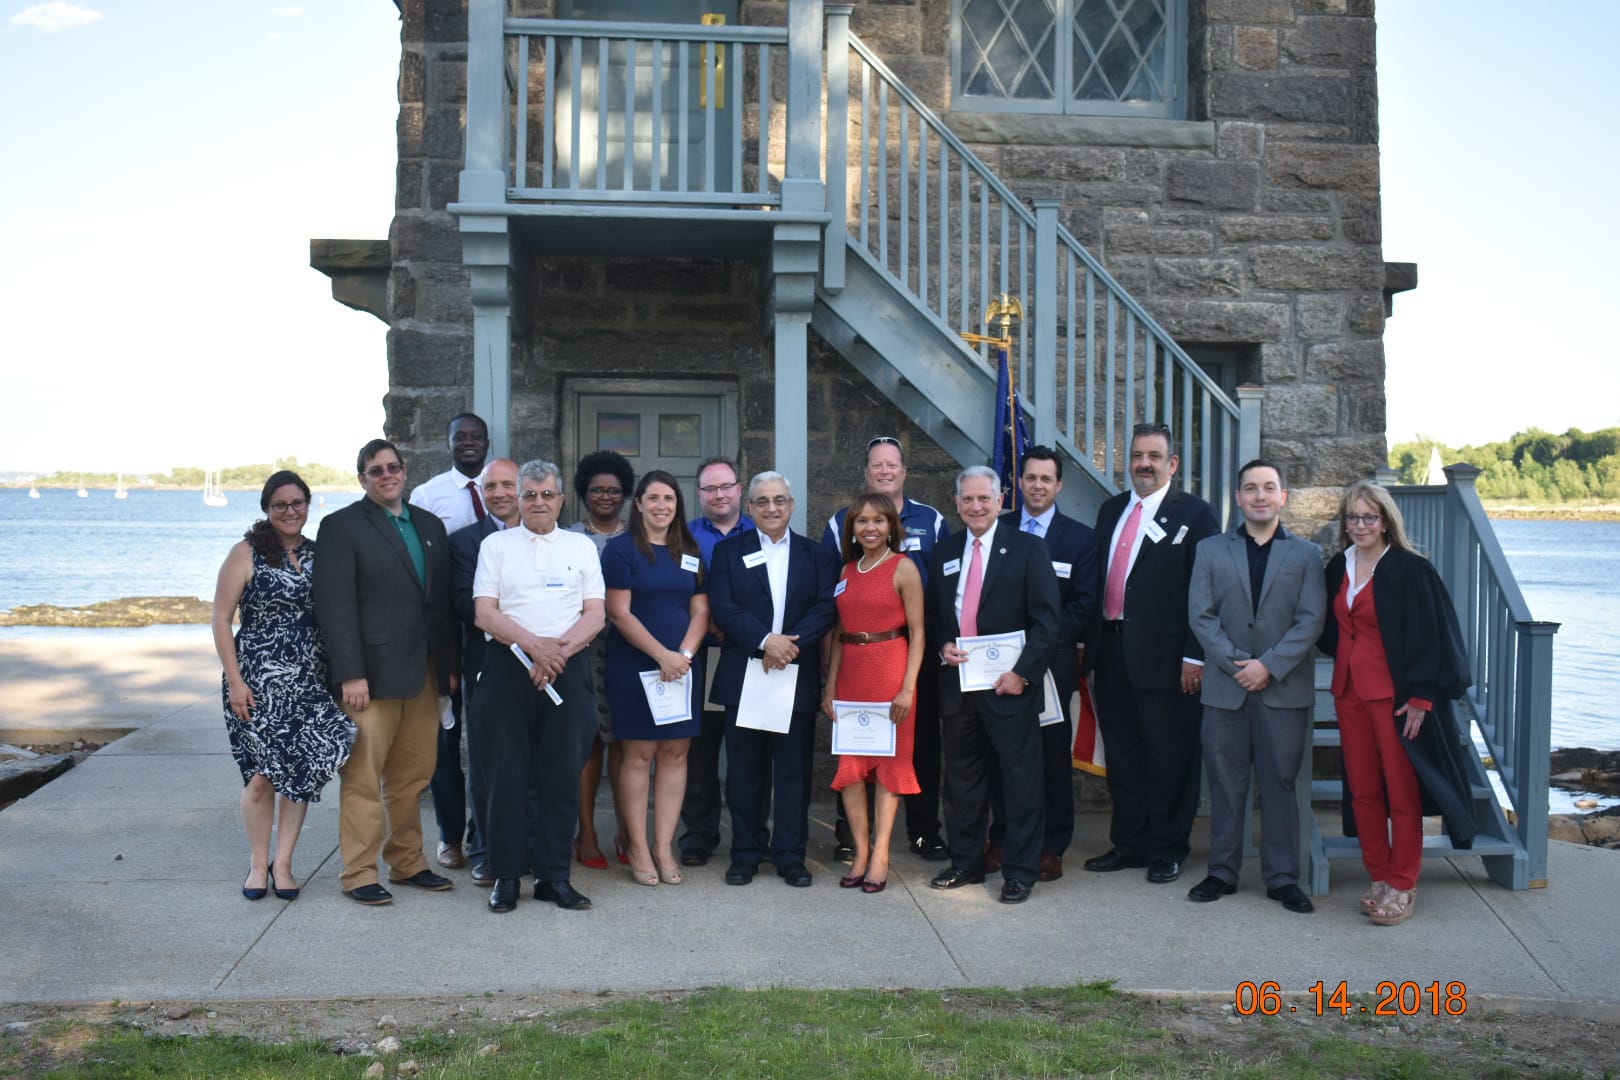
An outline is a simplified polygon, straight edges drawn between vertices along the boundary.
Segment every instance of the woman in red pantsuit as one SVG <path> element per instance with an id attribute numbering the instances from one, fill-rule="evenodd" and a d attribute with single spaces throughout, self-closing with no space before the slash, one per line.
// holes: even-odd
<path id="1" fill-rule="evenodd" d="M 1347 833 L 1358 836 L 1372 885 L 1361 899 L 1361 910 L 1380 926 L 1404 922 L 1415 910 L 1415 889 L 1421 865 L 1424 811 L 1441 813 L 1456 847 L 1470 847 L 1474 832 L 1471 793 L 1462 769 L 1461 750 L 1449 703 L 1467 688 L 1452 604 L 1435 569 L 1411 547 L 1400 512 L 1384 487 L 1358 482 L 1345 491 L 1341 511 L 1341 551 L 1325 570 L 1332 610 L 1320 646 L 1335 658 L 1332 688 L 1339 724 L 1349 807 Z"/>
<path id="2" fill-rule="evenodd" d="M 925 643 L 923 586 L 917 566 L 900 552 L 904 533 L 894 504 L 885 494 L 869 493 L 858 497 L 846 515 L 841 549 L 846 563 L 835 595 L 839 617 L 828 665 L 824 711 L 834 718 L 834 701 L 890 702 L 890 721 L 898 726 L 894 757 L 841 755 L 832 788 L 841 792 L 856 850 L 850 873 L 840 880 L 840 886 L 877 894 L 886 887 L 892 831 L 900 796 L 921 791 L 913 766 L 916 691 Z M 873 808 L 869 824 L 866 783 L 874 783 Z"/>

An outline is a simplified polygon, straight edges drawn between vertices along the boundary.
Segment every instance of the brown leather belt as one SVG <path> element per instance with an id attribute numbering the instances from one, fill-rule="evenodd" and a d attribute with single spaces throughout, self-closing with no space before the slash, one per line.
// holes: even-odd
<path id="1" fill-rule="evenodd" d="M 906 628 L 898 628 L 892 631 L 875 633 L 866 632 L 852 633 L 842 633 L 838 635 L 840 642 L 845 644 L 862 645 L 873 644 L 908 636 Z"/>

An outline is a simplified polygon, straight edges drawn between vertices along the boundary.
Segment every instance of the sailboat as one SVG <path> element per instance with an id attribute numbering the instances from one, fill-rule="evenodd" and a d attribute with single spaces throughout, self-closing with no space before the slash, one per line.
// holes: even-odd
<path id="1" fill-rule="evenodd" d="M 39 499 L 41 496 L 33 479 L 31 479 L 28 497 L 31 499 Z"/>
<path id="2" fill-rule="evenodd" d="M 88 498 L 89 493 L 84 485 L 81 476 L 81 481 L 76 493 L 78 498 Z"/>
<path id="3" fill-rule="evenodd" d="M 115 498 L 120 500 L 127 499 L 128 493 L 120 471 L 117 478 L 117 486 L 114 495 Z"/>
<path id="4" fill-rule="evenodd" d="M 223 507 L 228 505 L 228 500 L 223 493 L 221 476 L 219 470 L 206 470 L 203 497 L 204 504 L 211 507 Z"/>

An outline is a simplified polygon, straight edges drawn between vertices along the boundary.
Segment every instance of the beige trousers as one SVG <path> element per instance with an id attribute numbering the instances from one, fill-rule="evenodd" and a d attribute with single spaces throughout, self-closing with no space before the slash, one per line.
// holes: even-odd
<path id="1" fill-rule="evenodd" d="M 411 699 L 372 699 L 365 709 L 349 713 L 359 731 L 347 763 L 341 768 L 339 847 L 343 865 L 341 884 L 345 891 L 378 882 L 377 861 L 380 853 L 390 866 L 390 879 L 405 879 L 429 867 L 423 852 L 420 797 L 436 767 L 439 723 L 437 676 L 430 663 L 421 691 Z"/>

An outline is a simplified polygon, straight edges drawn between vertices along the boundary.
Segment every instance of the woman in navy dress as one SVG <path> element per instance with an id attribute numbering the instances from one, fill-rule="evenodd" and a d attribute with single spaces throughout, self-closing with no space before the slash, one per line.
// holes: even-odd
<path id="1" fill-rule="evenodd" d="M 693 661 L 708 628 L 708 604 L 699 548 L 688 527 L 678 481 L 667 472 L 655 470 L 643 475 L 636 487 L 626 532 L 607 542 L 601 557 L 608 619 L 606 681 L 614 735 L 624 748 L 618 786 L 621 811 L 629 838 L 629 859 L 633 880 L 645 885 L 681 883 L 674 839 L 686 788 L 686 757 L 690 741 L 701 728 L 702 665 Z M 663 684 L 691 675 L 688 698 L 690 720 L 655 725 L 640 674 L 657 670 Z M 649 844 L 645 810 L 654 759 L 658 763 L 652 786 L 654 833 Z"/>
<path id="2" fill-rule="evenodd" d="M 310 489 L 296 473 L 284 470 L 271 475 L 262 490 L 260 504 L 268 517 L 255 523 L 230 552 L 220 570 L 213 607 L 213 638 L 224 669 L 222 692 L 230 746 L 244 781 L 241 809 L 250 845 L 250 870 L 241 891 L 250 900 L 262 899 L 270 889 L 281 899 L 293 900 L 300 892 L 292 870 L 292 857 L 308 806 L 348 758 L 357 731 L 334 699 L 328 686 L 326 659 L 313 614 L 312 595 L 315 544 L 302 535 L 310 502 Z M 242 625 L 233 639 L 230 623 L 239 605 Z M 273 866 L 269 855 L 273 824 L 278 834 Z"/>

